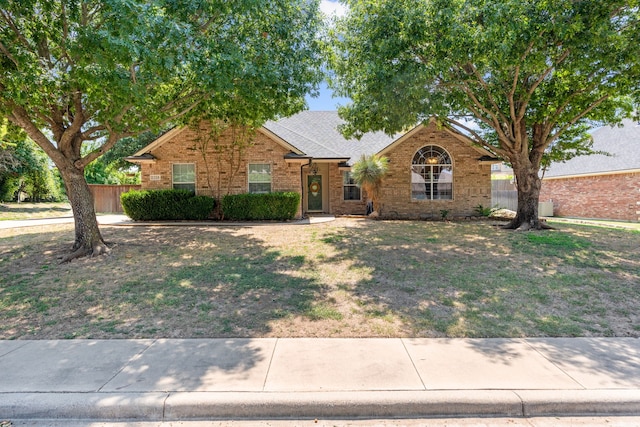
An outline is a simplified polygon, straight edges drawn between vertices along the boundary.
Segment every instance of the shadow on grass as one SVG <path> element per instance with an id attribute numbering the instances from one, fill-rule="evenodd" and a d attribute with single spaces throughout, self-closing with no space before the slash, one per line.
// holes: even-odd
<path id="1" fill-rule="evenodd" d="M 92 259 L 87 258 L 63 265 L 56 265 L 56 255 L 68 250 L 66 235 L 54 232 L 0 239 L 0 253 L 3 257 L 0 267 L 0 338 L 104 338 L 245 337 L 270 335 L 273 322 L 283 319 L 318 317 L 316 301 L 323 301 L 325 289 L 318 277 L 296 274 L 305 263 L 305 257 L 300 255 L 284 255 L 251 235 L 194 227 L 170 229 L 146 229 L 104 228 L 103 234 L 107 240 L 117 242 L 110 256 Z"/>
<path id="2" fill-rule="evenodd" d="M 19 204 L 14 204 L 10 205 L 0 204 L 0 211 L 13 213 L 20 214 L 35 214 L 47 212 L 56 212 L 67 213 L 71 214 L 72 212 L 70 207 L 57 206 L 45 205 L 40 206 L 37 204 L 30 204 L 27 206 L 22 206 Z"/>
<path id="3" fill-rule="evenodd" d="M 640 281 L 640 269 L 630 253 L 599 245 L 594 236 L 579 230 L 519 233 L 495 228 L 483 223 L 475 225 L 409 222 L 369 222 L 366 226 L 357 230 L 344 229 L 322 237 L 322 241 L 333 246 L 337 252 L 335 259 L 355 260 L 354 268 L 368 269 L 371 277 L 360 281 L 350 289 L 353 294 L 373 317 L 396 319 L 404 326 L 404 335 L 415 337 L 505 337 L 550 336 L 554 337 L 640 335 L 640 331 L 627 328 L 635 317 L 632 307 L 640 302 L 637 285 Z"/>

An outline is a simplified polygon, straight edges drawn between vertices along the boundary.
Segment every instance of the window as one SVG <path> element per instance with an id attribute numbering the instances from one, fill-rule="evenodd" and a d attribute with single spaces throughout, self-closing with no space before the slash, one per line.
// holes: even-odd
<path id="1" fill-rule="evenodd" d="M 453 198 L 452 184 L 453 168 L 450 155 L 443 148 L 436 146 L 425 146 L 414 155 L 411 168 L 411 177 L 412 199 L 417 200 L 449 200 Z"/>
<path id="2" fill-rule="evenodd" d="M 350 171 L 343 171 L 343 200 L 347 201 L 350 200 L 357 200 L 357 201 L 361 200 L 361 193 L 360 188 L 356 185 Z"/>
<path id="3" fill-rule="evenodd" d="M 173 164 L 173 181 L 172 181 L 174 189 L 182 189 L 191 191 L 195 193 L 195 164 Z"/>
<path id="4" fill-rule="evenodd" d="M 271 173 L 271 164 L 249 164 L 248 182 L 249 188 L 248 187 L 249 193 L 267 193 L 271 192 L 271 184 L 272 180 Z"/>

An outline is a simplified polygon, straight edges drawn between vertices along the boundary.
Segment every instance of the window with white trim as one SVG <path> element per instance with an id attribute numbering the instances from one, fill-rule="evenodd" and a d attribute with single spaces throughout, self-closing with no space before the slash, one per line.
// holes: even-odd
<path id="1" fill-rule="evenodd" d="M 343 200 L 347 201 L 351 200 L 360 201 L 361 199 L 361 194 L 360 187 L 358 187 L 353 179 L 352 175 L 350 171 L 343 171 Z"/>
<path id="2" fill-rule="evenodd" d="M 172 179 L 173 189 L 180 189 L 187 190 L 191 191 L 195 193 L 195 164 L 191 163 L 186 164 L 172 164 Z"/>
<path id="3" fill-rule="evenodd" d="M 272 179 L 271 170 L 271 164 L 265 163 L 257 163 L 255 164 L 249 164 L 248 169 L 248 189 L 249 193 L 267 193 L 271 192 Z"/>
<path id="4" fill-rule="evenodd" d="M 453 199 L 453 167 L 451 158 L 447 151 L 438 146 L 431 145 L 424 147 L 417 151 L 413 158 L 411 168 L 411 178 L 412 200 L 449 200 Z"/>

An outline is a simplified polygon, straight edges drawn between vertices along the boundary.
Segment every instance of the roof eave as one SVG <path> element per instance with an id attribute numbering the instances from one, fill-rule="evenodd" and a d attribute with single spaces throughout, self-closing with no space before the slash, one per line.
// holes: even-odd
<path id="1" fill-rule="evenodd" d="M 597 176 L 618 175 L 625 174 L 640 173 L 640 169 L 624 169 L 626 170 L 607 171 L 595 172 L 591 172 L 576 174 L 572 174 L 552 176 L 544 176 L 542 180 L 555 180 L 573 178 L 584 178 Z"/>
<path id="2" fill-rule="evenodd" d="M 276 134 L 263 126 L 258 129 L 258 133 L 259 132 L 273 140 L 281 145 L 285 148 L 291 151 L 296 154 L 303 155 L 307 155 L 298 148 L 294 146 Z"/>
<path id="3" fill-rule="evenodd" d="M 142 153 L 144 154 L 125 157 L 124 160 L 125 160 L 131 163 L 140 164 L 148 164 L 155 163 L 157 159 L 156 157 L 149 153 Z"/>
<path id="4" fill-rule="evenodd" d="M 139 157 L 147 153 L 148 153 L 162 145 L 166 142 L 175 137 L 184 131 L 187 127 L 175 127 L 170 130 L 166 132 L 162 135 L 140 150 L 135 153 L 131 156 L 132 158 Z"/>

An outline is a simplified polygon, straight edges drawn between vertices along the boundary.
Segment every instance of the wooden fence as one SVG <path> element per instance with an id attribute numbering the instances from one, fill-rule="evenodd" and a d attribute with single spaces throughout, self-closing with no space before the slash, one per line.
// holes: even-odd
<path id="1" fill-rule="evenodd" d="M 137 190 L 141 188 L 141 185 L 106 185 L 90 184 L 89 186 L 94 198 L 94 204 L 96 212 L 105 213 L 123 213 L 123 211 L 120 200 L 120 196 L 121 194 L 131 190 Z"/>
<path id="2" fill-rule="evenodd" d="M 506 180 L 492 180 L 492 207 L 504 208 L 509 209 L 514 211 L 517 210 L 517 192 L 515 183 L 508 179 Z"/>

